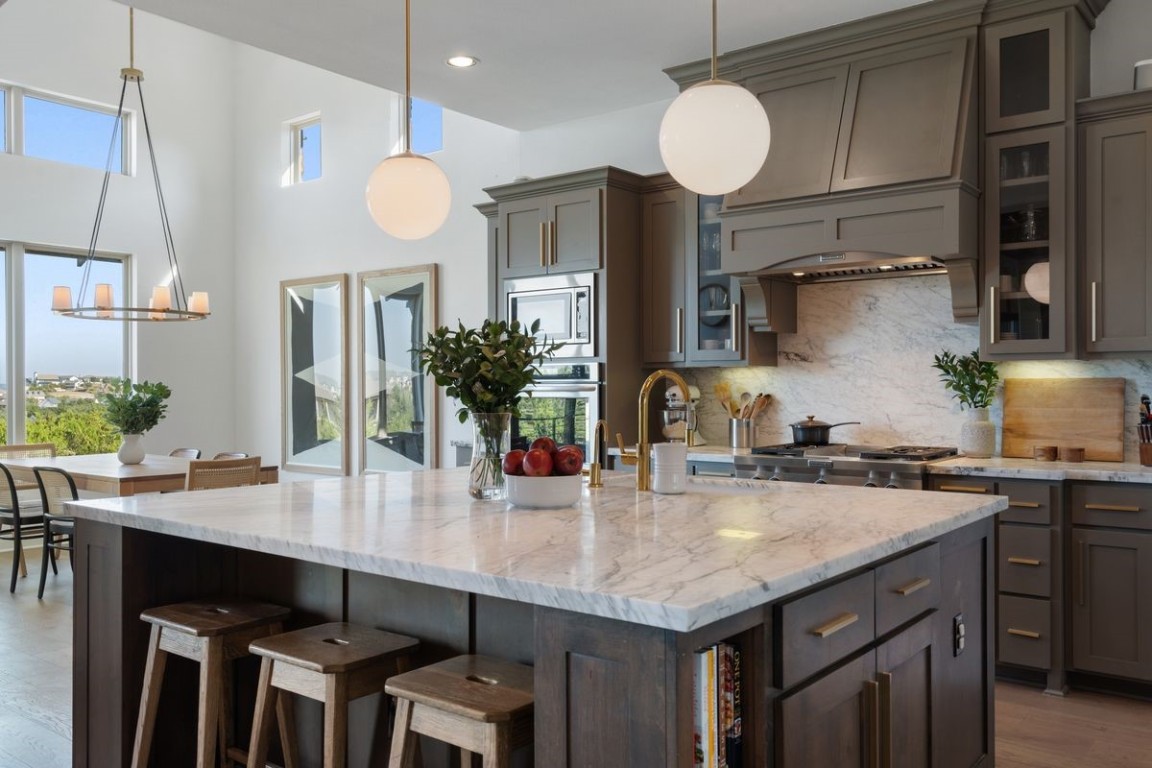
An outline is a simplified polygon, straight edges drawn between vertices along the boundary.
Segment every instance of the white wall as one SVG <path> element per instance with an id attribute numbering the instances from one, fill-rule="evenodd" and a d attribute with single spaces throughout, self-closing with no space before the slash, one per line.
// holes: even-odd
<path id="1" fill-rule="evenodd" d="M 232 266 L 234 259 L 231 166 L 232 151 L 230 102 L 233 45 L 221 39 L 147 14 L 137 14 L 136 65 L 145 72 L 144 91 L 176 246 L 187 289 L 209 290 L 215 315 L 207 321 L 141 327 L 132 376 L 168 382 L 174 391 L 167 419 L 145 438 L 148 449 L 161 453 L 177 445 L 196 445 L 207 451 L 222 450 L 234 444 Z M 114 106 L 120 91 L 119 70 L 128 64 L 128 12 L 124 6 L 101 0 L 10 0 L 0 8 L 0 80 Z M 88 244 L 103 171 L 0 153 L 0 238 L 82 248 Z M 138 176 L 112 178 L 99 245 L 101 249 L 133 254 L 135 301 L 144 300 L 166 273 L 166 261 L 147 156 L 140 154 Z"/>
<path id="2" fill-rule="evenodd" d="M 1092 68 L 1091 93 L 1094 97 L 1133 90 L 1133 66 L 1135 62 L 1152 58 L 1152 3 L 1147 0 L 1112 0 L 1098 20 L 1096 29 L 1093 33 L 1091 62 Z"/>
<path id="3" fill-rule="evenodd" d="M 671 99 L 523 133 L 521 139 L 521 173 L 531 177 L 540 177 L 606 165 L 611 165 L 640 174 L 655 174 L 665 171 L 659 152 L 658 141 L 659 125 Z"/>

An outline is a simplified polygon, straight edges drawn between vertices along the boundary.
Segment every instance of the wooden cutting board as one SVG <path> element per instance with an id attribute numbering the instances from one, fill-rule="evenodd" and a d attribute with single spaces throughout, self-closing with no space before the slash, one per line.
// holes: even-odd
<path id="1" fill-rule="evenodd" d="M 1005 379 L 1002 442 L 1002 456 L 1032 458 L 1034 446 L 1053 445 L 1059 447 L 1084 447 L 1086 460 L 1121 462 L 1124 458 L 1125 378 L 1063 378 L 1059 379 Z"/>

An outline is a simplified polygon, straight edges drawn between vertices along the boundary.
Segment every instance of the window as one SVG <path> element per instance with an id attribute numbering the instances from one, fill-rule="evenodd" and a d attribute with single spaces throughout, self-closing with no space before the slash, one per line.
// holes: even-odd
<path id="1" fill-rule="evenodd" d="M 309 181 L 320 178 L 322 171 L 321 144 L 321 121 L 318 117 L 291 124 L 291 129 L 293 176 L 293 183 Z"/>
<path id="2" fill-rule="evenodd" d="M 102 170 L 108 167 L 109 152 L 112 160 L 111 167 L 121 173 L 125 171 L 121 131 L 114 112 L 102 111 L 26 94 L 23 98 L 23 155 L 90 167 Z"/>
<path id="3" fill-rule="evenodd" d="M 126 375 L 127 328 L 125 323 L 78 320 L 55 315 L 49 310 L 53 285 L 69 285 L 77 293 L 84 260 L 83 253 L 8 242 L 0 247 L 4 268 L 0 290 L 0 326 L 3 330 L 0 353 L 9 348 L 17 352 L 9 356 L 11 368 L 0 367 L 0 420 L 0 443 L 53 442 L 61 455 L 114 452 L 120 439 L 107 424 L 97 398 L 111 379 Z M 118 297 L 126 296 L 128 271 L 125 257 L 113 254 L 99 254 L 92 268 L 91 282 L 112 283 Z M 11 328 L 4 322 L 11 304 L 16 323 Z"/>
<path id="4" fill-rule="evenodd" d="M 414 98 L 412 102 L 412 112 L 411 116 L 412 134 L 411 141 L 412 151 L 419 154 L 429 154 L 443 149 L 443 109 L 440 105 Z"/>

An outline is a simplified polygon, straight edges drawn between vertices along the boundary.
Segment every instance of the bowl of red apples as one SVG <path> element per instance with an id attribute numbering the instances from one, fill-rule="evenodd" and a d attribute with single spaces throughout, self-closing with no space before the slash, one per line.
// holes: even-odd
<path id="1" fill-rule="evenodd" d="M 526 508 L 557 508 L 571 506 L 579 501 L 581 494 L 581 471 L 584 461 L 584 455 L 580 447 L 569 445 L 559 447 L 551 437 L 541 437 L 532 442 L 528 450 L 516 449 L 508 452 L 503 459 L 502 466 L 507 487 L 507 499 L 513 505 Z"/>

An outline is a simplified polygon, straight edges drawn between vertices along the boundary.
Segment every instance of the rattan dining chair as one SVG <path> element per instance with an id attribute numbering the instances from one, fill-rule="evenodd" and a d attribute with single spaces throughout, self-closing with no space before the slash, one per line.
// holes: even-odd
<path id="1" fill-rule="evenodd" d="M 37 538 L 43 536 L 43 515 L 40 509 L 22 510 L 16 484 L 9 469 L 0 463 L 0 540 L 10 540 L 14 543 L 10 592 L 14 593 L 18 575 L 26 575 L 26 568 L 22 568 L 23 562 L 23 543 L 25 539 Z"/>
<path id="2" fill-rule="evenodd" d="M 248 458 L 249 454 L 242 452 L 219 452 L 213 458 L 213 460 L 236 459 Z"/>
<path id="3" fill-rule="evenodd" d="M 198 459 L 201 457 L 201 453 L 200 449 L 194 448 L 179 448 L 172 450 L 169 454 L 170 457 L 186 458 L 191 459 Z"/>
<path id="4" fill-rule="evenodd" d="M 185 487 L 187 491 L 257 485 L 260 481 L 261 458 L 257 457 L 215 460 L 193 460 L 189 462 Z"/>
<path id="5" fill-rule="evenodd" d="M 33 471 L 39 488 L 43 513 L 44 542 L 38 593 L 38 599 L 42 599 L 46 583 L 47 571 L 50 565 L 54 575 L 58 573 L 56 551 L 68 551 L 70 567 L 74 568 L 73 547 L 75 526 L 73 518 L 66 513 L 63 503 L 79 499 L 75 481 L 67 471 L 53 467 L 34 467 Z"/>

